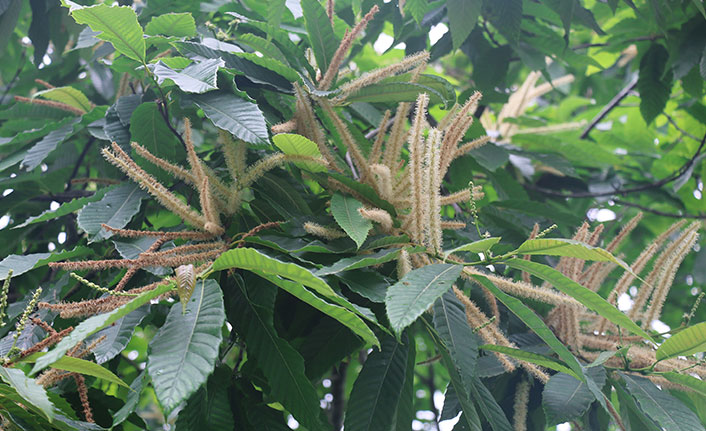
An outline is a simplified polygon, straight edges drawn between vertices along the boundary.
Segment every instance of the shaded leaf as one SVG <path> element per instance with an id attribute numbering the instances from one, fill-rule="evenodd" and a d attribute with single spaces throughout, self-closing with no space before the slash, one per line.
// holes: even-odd
<path id="1" fill-rule="evenodd" d="M 385 300 L 386 308 L 391 327 L 399 334 L 412 323 L 442 295 L 448 290 L 460 275 L 463 266 L 448 264 L 432 264 L 411 271 L 400 280 L 389 288 Z"/>
<path id="2" fill-rule="evenodd" d="M 105 340 L 98 344 L 92 351 L 98 364 L 104 363 L 110 360 L 122 352 L 125 348 L 130 340 L 135 329 L 149 312 L 149 306 L 143 306 L 121 318 L 113 324 L 97 333 L 96 337 L 106 336 Z"/>
<path id="3" fill-rule="evenodd" d="M 474 380 L 476 363 L 478 356 L 478 338 L 473 332 L 467 322 L 464 306 L 451 290 L 447 290 L 443 295 L 436 300 L 433 307 L 434 314 L 433 321 L 434 327 L 447 350 L 466 387 L 470 386 Z"/>
<path id="4" fill-rule="evenodd" d="M 268 132 L 264 117 L 258 106 L 235 95 L 222 92 L 211 92 L 203 95 L 193 95 L 192 99 L 204 112 L 209 119 L 217 126 L 232 133 L 236 137 L 250 143 L 259 144 L 265 144 L 268 140 Z"/>
<path id="5" fill-rule="evenodd" d="M 455 253 L 461 252 L 482 253 L 488 252 L 492 246 L 496 244 L 500 241 L 501 237 L 493 237 L 489 238 L 485 238 L 480 240 L 465 244 L 460 246 L 444 252 L 444 257 Z"/>
<path id="6" fill-rule="evenodd" d="M 201 282 L 192 296 L 183 312 L 179 303 L 173 305 L 165 323 L 150 342 L 147 369 L 152 381 L 156 396 L 165 412 L 170 412 L 197 390 L 207 379 L 214 369 L 222 336 L 221 328 L 225 321 L 223 295 L 217 281 L 210 279 Z"/>
<path id="7" fill-rule="evenodd" d="M 372 254 L 359 255 L 342 259 L 329 266 L 321 268 L 314 273 L 318 276 L 323 276 L 366 267 L 377 265 L 391 261 L 397 258 L 401 250 L 398 248 L 393 248 L 389 249 L 384 249 Z"/>
<path id="8" fill-rule="evenodd" d="M 149 35 L 155 35 L 159 34 L 167 36 L 184 37 L 190 37 L 196 35 L 196 26 L 195 21 L 191 13 L 185 12 L 187 13 L 169 13 L 153 17 L 145 27 L 145 33 Z"/>
<path id="9" fill-rule="evenodd" d="M 168 127 L 155 102 L 146 102 L 139 105 L 132 113 L 130 118 L 129 129 L 131 140 L 140 144 L 156 156 L 169 160 L 174 160 L 176 157 L 177 149 L 181 144 Z"/>
<path id="10" fill-rule="evenodd" d="M 111 190 L 111 188 L 103 188 L 96 191 L 93 195 L 74 199 L 69 202 L 62 203 L 56 210 L 49 209 L 36 216 L 31 216 L 21 224 L 13 227 L 14 228 L 21 228 L 33 224 L 50 220 L 55 219 L 74 212 L 83 208 L 86 204 L 100 200 L 107 191 Z"/>
<path id="11" fill-rule="evenodd" d="M 595 398 L 588 388 L 586 383 L 579 380 L 570 375 L 562 373 L 557 373 L 550 378 L 544 388 L 542 397 L 544 409 L 547 417 L 548 424 L 555 424 L 577 419 L 586 412 Z"/>
<path id="12" fill-rule="evenodd" d="M 640 94 L 640 111 L 646 123 L 650 124 L 664 109 L 670 94 L 672 85 L 672 73 L 671 69 L 665 71 L 665 69 L 669 55 L 666 49 L 660 44 L 654 42 L 643 56 L 640 62 L 640 67 L 639 78 L 637 84 L 637 88 Z"/>
<path id="13" fill-rule="evenodd" d="M 78 226 L 84 231 L 89 234 L 89 242 L 109 238 L 112 234 L 104 230 L 100 224 L 106 224 L 114 228 L 123 228 L 129 223 L 133 216 L 139 212 L 142 199 L 146 198 L 147 194 L 134 184 L 123 184 L 108 191 L 100 201 L 89 203 L 79 212 L 77 219 Z"/>
<path id="14" fill-rule="evenodd" d="M 49 399 L 46 391 L 41 385 L 37 384 L 35 380 L 26 376 L 22 370 L 13 368 L 0 367 L 0 378 L 6 383 L 11 386 L 24 401 L 26 403 L 42 414 L 47 420 L 52 421 L 54 414 L 54 407 Z"/>
<path id="15" fill-rule="evenodd" d="M 236 281 L 236 287 L 231 293 L 234 304 L 235 318 L 232 323 L 236 331 L 245 340 L 248 356 L 253 358 L 257 366 L 263 373 L 269 383 L 269 392 L 274 400 L 280 402 L 301 424 L 310 429 L 322 429 L 319 419 L 319 399 L 313 386 L 305 375 L 303 358 L 287 342 L 278 336 L 273 326 L 273 309 L 276 290 L 263 285 L 246 287 L 239 277 Z"/>
<path id="16" fill-rule="evenodd" d="M 364 431 L 391 429 L 395 419 L 393 413 L 397 408 L 404 387 L 409 349 L 407 337 L 403 337 L 404 344 L 391 337 L 385 337 L 382 343 L 381 350 L 375 351 L 369 355 L 353 386 L 347 408 L 344 425 L 345 430 Z"/>
<path id="17" fill-rule="evenodd" d="M 485 344 L 480 346 L 481 349 L 500 353 L 510 356 L 519 360 L 536 364 L 546 368 L 561 372 L 574 377 L 578 376 L 575 372 L 559 361 L 553 358 L 543 355 L 519 349 L 498 345 Z"/>
<path id="18" fill-rule="evenodd" d="M 28 150 L 25 155 L 20 166 L 28 171 L 31 171 L 41 164 L 45 159 L 52 152 L 66 139 L 73 134 L 75 125 L 81 120 L 77 118 L 70 123 L 50 132 Z"/>
<path id="19" fill-rule="evenodd" d="M 221 366 L 215 370 L 214 374 L 209 378 L 206 386 L 201 388 L 191 396 L 182 410 L 180 411 L 175 425 L 177 430 L 196 430 L 200 429 L 213 430 L 232 430 L 235 426 L 228 395 L 229 387 L 228 387 L 231 371 L 227 366 Z"/>
<path id="20" fill-rule="evenodd" d="M 632 395 L 642 411 L 648 416 L 660 425 L 663 429 L 678 431 L 689 431 L 704 430 L 697 416 L 687 407 L 681 402 L 665 391 L 661 390 L 646 378 L 628 374 L 620 373 L 627 386 L 628 392 Z"/>
<path id="21" fill-rule="evenodd" d="M 338 225 L 347 233 L 350 238 L 354 240 L 359 248 L 364 242 L 367 237 L 368 233 L 372 227 L 372 222 L 361 215 L 358 211 L 364 205 L 351 196 L 335 193 L 331 200 L 331 211 Z"/>
<path id="22" fill-rule="evenodd" d="M 320 70 L 325 73 L 339 44 L 325 10 L 318 0 L 302 0 L 301 5 L 305 23 L 305 27 L 309 36 L 310 44 L 315 56 L 317 65 Z"/>
<path id="23" fill-rule="evenodd" d="M 135 410 L 139 401 L 141 393 L 144 387 L 147 373 L 146 371 L 142 371 L 133 381 L 130 386 L 130 390 L 126 396 L 125 403 L 113 416 L 113 422 L 112 424 L 114 427 L 125 421 Z"/>
<path id="24" fill-rule="evenodd" d="M 468 37 L 475 26 L 481 11 L 482 4 L 482 0 L 447 0 L 446 4 L 450 27 L 453 49 L 457 49 Z"/>
<path id="25" fill-rule="evenodd" d="M 33 269 L 41 267 L 51 262 L 55 262 L 70 259 L 74 257 L 84 256 L 92 252 L 88 248 L 80 246 L 70 250 L 65 250 L 54 253 L 37 253 L 25 255 L 10 255 L 4 258 L 0 263 L 0 280 L 7 278 L 8 272 L 11 268 L 13 271 L 13 277 L 23 274 Z"/>
<path id="26" fill-rule="evenodd" d="M 51 364 L 51 367 L 62 370 L 81 374 L 95 377 L 127 388 L 130 387 L 111 371 L 100 365 L 90 361 L 74 357 L 64 356 Z M 22 362 L 32 362 L 42 356 L 44 356 L 44 352 L 40 352 L 37 356 L 32 355 Z"/>

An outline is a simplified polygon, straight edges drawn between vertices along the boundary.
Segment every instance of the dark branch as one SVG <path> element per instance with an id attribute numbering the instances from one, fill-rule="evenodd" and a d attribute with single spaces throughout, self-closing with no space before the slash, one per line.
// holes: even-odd
<path id="1" fill-rule="evenodd" d="M 637 84 L 638 76 L 636 75 L 627 86 L 624 87 L 599 113 L 590 123 L 584 130 L 580 135 L 580 139 L 585 139 L 594 127 L 612 110 L 619 105 L 620 102 L 634 89 Z"/>
<path id="2" fill-rule="evenodd" d="M 624 196 L 629 194 L 636 193 L 659 188 L 682 177 L 689 172 L 695 161 L 701 154 L 706 142 L 706 133 L 701 140 L 698 148 L 692 157 L 676 171 L 671 175 L 658 181 L 639 186 L 629 188 L 617 189 L 606 192 L 586 192 L 564 193 L 540 187 L 530 184 L 525 185 L 528 188 L 552 196 L 567 198 L 585 198 L 608 197 L 618 195 Z"/>
<path id="3" fill-rule="evenodd" d="M 634 203 L 616 199 L 615 198 L 614 202 L 621 205 L 640 209 L 640 210 L 664 217 L 686 219 L 691 219 L 706 220 L 706 214 L 691 214 L 669 213 L 657 210 Z"/>

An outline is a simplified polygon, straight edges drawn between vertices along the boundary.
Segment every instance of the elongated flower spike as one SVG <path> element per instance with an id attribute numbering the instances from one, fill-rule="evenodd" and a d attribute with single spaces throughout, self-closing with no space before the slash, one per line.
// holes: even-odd
<path id="1" fill-rule="evenodd" d="M 328 240 L 332 240 L 345 237 L 348 235 L 346 233 L 337 229 L 323 226 L 313 222 L 306 222 L 303 226 L 306 232 L 311 234 Z"/>
<path id="2" fill-rule="evenodd" d="M 10 282 L 13 272 L 10 268 L 5 279 L 2 286 L 2 290 L 0 293 L 0 327 L 3 327 L 5 324 L 4 320 L 6 316 L 6 312 L 8 301 L 8 297 L 10 285 Z"/>

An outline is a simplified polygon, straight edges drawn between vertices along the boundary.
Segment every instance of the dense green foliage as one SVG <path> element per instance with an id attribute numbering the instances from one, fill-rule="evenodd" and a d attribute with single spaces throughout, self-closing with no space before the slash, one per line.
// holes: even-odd
<path id="1" fill-rule="evenodd" d="M 170 429 L 319 430 L 544 430 L 566 422 L 576 429 L 702 430 L 706 425 L 706 311 L 699 306 L 706 277 L 706 242 L 697 236 L 706 218 L 703 181 L 706 176 L 706 13 L 702 0 L 405 0 L 134 1 L 0 0 L 0 321 L 0 428 L 30 430 Z"/>

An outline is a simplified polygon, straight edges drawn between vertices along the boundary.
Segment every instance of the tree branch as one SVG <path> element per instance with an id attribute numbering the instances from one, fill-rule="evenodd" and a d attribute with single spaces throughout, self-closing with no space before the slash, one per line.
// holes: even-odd
<path id="1" fill-rule="evenodd" d="M 628 85 L 627 85 L 618 93 L 614 97 L 599 113 L 589 124 L 580 135 L 580 139 L 586 139 L 591 130 L 612 110 L 634 89 L 637 84 L 638 78 L 637 74 L 635 76 Z"/>
<path id="2" fill-rule="evenodd" d="M 687 219 L 691 219 L 706 220 L 706 214 L 688 214 L 669 213 L 657 210 L 634 203 L 621 200 L 617 199 L 613 199 L 615 203 L 625 206 L 637 208 L 643 211 L 651 213 L 659 216 L 673 218 Z"/>

